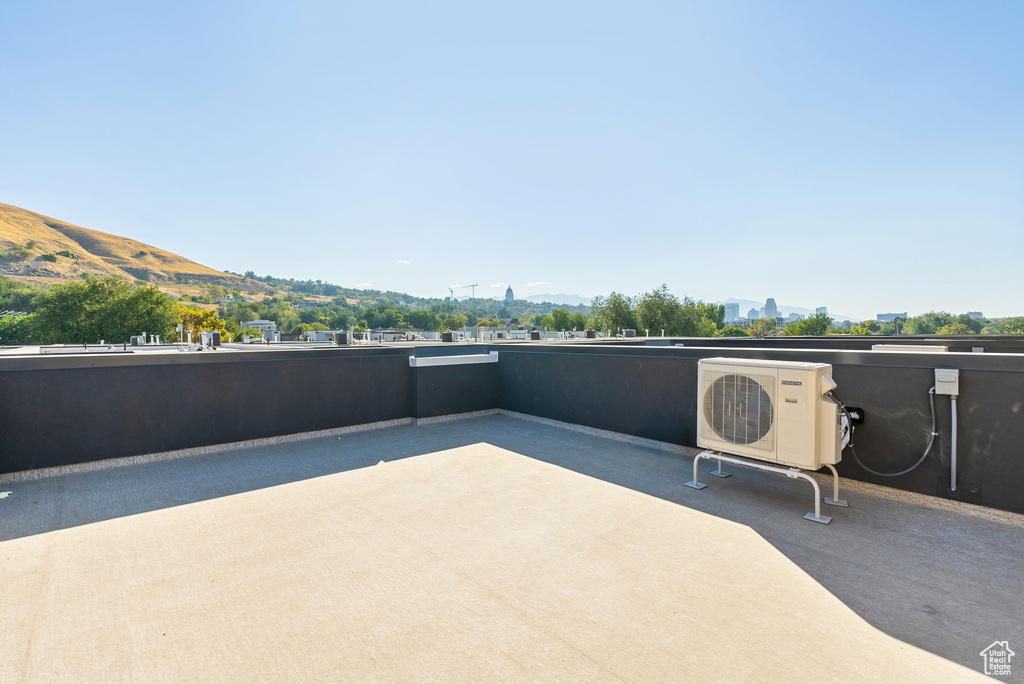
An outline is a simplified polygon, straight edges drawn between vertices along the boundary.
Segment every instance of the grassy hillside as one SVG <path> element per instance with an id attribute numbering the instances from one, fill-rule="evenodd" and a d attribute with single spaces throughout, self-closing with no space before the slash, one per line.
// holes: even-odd
<path id="1" fill-rule="evenodd" d="M 63 280 L 78 278 L 82 273 L 142 280 L 159 284 L 169 283 L 190 284 L 215 283 L 226 287 L 263 288 L 258 284 L 236 275 L 214 270 L 173 253 L 130 239 L 85 228 L 0 202 L 0 274 L 19 280 L 44 285 Z"/>

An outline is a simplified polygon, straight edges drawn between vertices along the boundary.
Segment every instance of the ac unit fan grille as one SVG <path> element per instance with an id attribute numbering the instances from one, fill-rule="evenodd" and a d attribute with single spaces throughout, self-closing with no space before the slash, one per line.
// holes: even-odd
<path id="1" fill-rule="evenodd" d="M 773 424 L 774 412 L 770 396 L 754 378 L 746 375 L 726 374 L 715 379 L 705 391 L 703 402 L 703 411 L 708 424 L 717 436 L 727 442 L 739 445 L 750 445 L 762 440 L 769 432 Z"/>

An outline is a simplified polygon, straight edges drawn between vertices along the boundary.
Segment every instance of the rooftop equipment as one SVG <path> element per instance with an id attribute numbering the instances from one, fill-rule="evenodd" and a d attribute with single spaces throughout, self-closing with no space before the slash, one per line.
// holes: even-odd
<path id="1" fill-rule="evenodd" d="M 850 425 L 840 420 L 839 406 L 828 395 L 837 386 L 831 377 L 832 367 L 828 364 L 749 359 L 713 358 L 700 360 L 698 367 L 698 408 L 697 445 L 706 449 L 694 459 L 694 478 L 686 485 L 700 490 L 707 486 L 698 482 L 697 468 L 701 457 L 717 458 L 720 466 L 711 475 L 729 477 L 720 467 L 723 460 L 811 481 L 815 492 L 815 511 L 803 517 L 826 525 L 832 518 L 820 514 L 820 493 L 817 482 L 800 469 L 816 470 L 827 466 L 833 474 L 833 497 L 825 499 L 826 504 L 846 507 L 846 502 L 838 498 L 838 474 L 833 464 L 840 462 L 844 438 L 848 439 Z M 788 469 L 763 464 L 778 464 Z"/>

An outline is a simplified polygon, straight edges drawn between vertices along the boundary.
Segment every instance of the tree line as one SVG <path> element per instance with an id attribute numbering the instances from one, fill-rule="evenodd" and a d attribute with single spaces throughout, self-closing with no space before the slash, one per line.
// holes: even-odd
<path id="1" fill-rule="evenodd" d="M 728 328 L 722 333 L 733 336 L 748 336 L 761 337 L 779 335 L 790 336 L 801 335 L 810 336 L 851 334 L 856 335 L 956 335 L 985 334 L 1024 334 L 1024 317 L 1012 317 L 995 321 L 984 318 L 972 317 L 966 313 L 954 314 L 943 311 L 932 311 L 913 317 L 899 318 L 883 323 L 870 319 L 856 324 L 847 321 L 837 326 L 827 313 L 815 314 L 780 327 L 773 318 L 764 318 L 754 321 L 747 328 Z"/>
<path id="2" fill-rule="evenodd" d="M 837 327 L 827 314 L 817 314 L 781 327 L 771 318 L 760 319 L 743 328 L 724 324 L 724 306 L 677 297 L 664 285 L 634 297 L 617 292 L 593 300 L 591 306 L 559 307 L 522 301 L 419 299 L 404 294 L 373 291 L 344 291 L 332 299 L 309 305 L 308 290 L 316 286 L 326 297 L 333 287 L 312 281 L 298 281 L 303 290 L 286 289 L 290 282 L 271 278 L 272 296 L 257 302 L 241 300 L 241 295 L 213 285 L 204 286 L 204 294 L 176 299 L 147 283 L 90 276 L 41 288 L 0 276 L 0 309 L 26 313 L 0 318 L 0 344 L 108 343 L 119 344 L 142 332 L 176 342 L 179 322 L 188 331 L 218 330 L 226 337 L 260 333 L 243 327 L 248 320 L 272 319 L 286 333 L 299 334 L 312 330 L 400 328 L 437 331 L 473 326 L 487 327 L 524 326 L 554 331 L 591 329 L 615 335 L 631 329 L 640 334 L 694 337 L 853 334 L 1024 334 L 1024 316 L 995 321 L 944 312 L 932 312 L 883 324 L 873 321 Z M 194 300 L 214 302 L 220 299 L 216 311 L 198 305 Z"/>

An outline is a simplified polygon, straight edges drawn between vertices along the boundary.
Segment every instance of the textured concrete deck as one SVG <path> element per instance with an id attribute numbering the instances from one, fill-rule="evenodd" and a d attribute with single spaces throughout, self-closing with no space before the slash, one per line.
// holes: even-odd
<path id="1" fill-rule="evenodd" d="M 411 426 L 7 484 L 13 495 L 0 502 L 0 575 L 3 579 L 0 682 L 469 681 L 759 681 L 804 682 L 981 680 L 979 651 L 998 638 L 1020 652 L 1024 606 L 1024 530 L 1019 525 L 850 491 L 851 509 L 830 509 L 836 520 L 827 528 L 801 519 L 811 503 L 808 485 L 747 469 L 700 492 L 684 488 L 692 460 L 683 456 L 499 415 L 427 426 Z"/>

